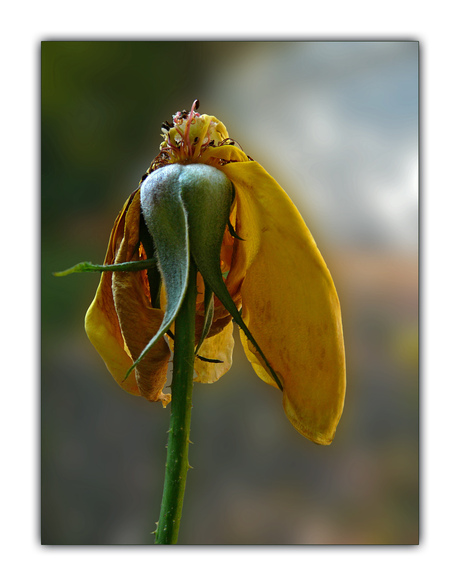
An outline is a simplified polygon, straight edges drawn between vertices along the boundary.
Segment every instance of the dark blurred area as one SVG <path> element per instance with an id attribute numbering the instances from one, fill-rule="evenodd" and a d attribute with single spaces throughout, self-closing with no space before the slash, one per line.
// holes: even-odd
<path id="1" fill-rule="evenodd" d="M 418 437 L 418 256 L 417 244 L 418 52 L 417 43 L 115 42 L 48 42 L 42 43 L 42 232 L 42 300 L 41 521 L 42 543 L 71 545 L 150 544 L 160 508 L 170 410 L 126 394 L 117 386 L 86 337 L 82 323 L 100 277 L 90 274 L 56 278 L 51 274 L 85 260 L 102 263 L 114 219 L 159 149 L 161 123 L 199 98 L 200 112 L 215 115 L 225 123 L 231 136 L 284 187 L 303 214 L 332 272 L 342 304 L 348 371 L 345 410 L 332 446 L 317 446 L 296 433 L 283 413 L 281 393 L 259 381 L 245 357 L 237 335 L 233 369 L 214 385 L 195 385 L 189 471 L 180 539 L 181 544 L 416 544 L 419 536 Z"/>

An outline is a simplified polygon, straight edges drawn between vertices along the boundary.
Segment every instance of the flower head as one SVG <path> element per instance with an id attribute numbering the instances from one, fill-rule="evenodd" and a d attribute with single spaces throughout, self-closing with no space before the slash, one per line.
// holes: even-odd
<path id="1" fill-rule="evenodd" d="M 196 382 L 211 383 L 220 378 L 231 367 L 233 346 L 233 320 L 239 325 L 244 350 L 256 373 L 263 381 L 282 390 L 284 409 L 291 422 L 300 433 L 317 443 L 330 444 L 342 412 L 345 393 L 345 361 L 340 306 L 330 273 L 305 223 L 289 197 L 268 173 L 229 138 L 225 126 L 213 116 L 198 114 L 196 101 L 191 110 L 176 113 L 172 123 L 164 123 L 160 151 L 117 217 L 110 237 L 105 265 L 155 258 L 157 263 L 144 270 L 103 272 L 95 298 L 86 315 L 86 331 L 114 378 L 126 391 L 166 405 L 171 397 L 164 392 L 168 363 L 174 340 L 174 322 L 186 287 L 190 257 L 198 268 L 196 315 Z"/>

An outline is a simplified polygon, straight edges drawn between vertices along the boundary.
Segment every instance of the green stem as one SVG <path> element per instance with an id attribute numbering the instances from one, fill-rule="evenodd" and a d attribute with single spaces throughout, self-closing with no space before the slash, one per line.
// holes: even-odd
<path id="1" fill-rule="evenodd" d="M 189 468 L 188 454 L 192 401 L 194 367 L 196 292 L 196 270 L 193 260 L 190 265 L 187 290 L 175 322 L 173 373 L 171 389 L 171 408 L 170 425 L 164 486 L 158 527 L 155 533 L 155 544 L 173 544 L 177 543 L 184 496 L 187 472 Z"/>

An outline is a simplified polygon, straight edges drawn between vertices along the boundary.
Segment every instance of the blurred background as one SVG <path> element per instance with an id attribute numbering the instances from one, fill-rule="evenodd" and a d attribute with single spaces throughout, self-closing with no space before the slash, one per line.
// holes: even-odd
<path id="1" fill-rule="evenodd" d="M 201 111 L 222 119 L 232 137 L 282 185 L 302 213 L 332 273 L 342 305 L 348 374 L 346 405 L 334 442 L 328 447 L 315 445 L 297 433 L 284 415 L 280 392 L 260 382 L 247 361 L 237 337 L 233 368 L 217 384 L 195 386 L 189 471 L 180 539 L 181 544 L 416 544 L 419 536 L 418 437 L 418 44 L 414 42 L 43 42 L 41 49 L 42 71 L 42 292 L 41 527 L 43 544 L 150 544 L 160 508 L 170 411 L 120 390 L 84 334 L 83 319 L 99 282 L 98 274 L 73 275 L 59 280 L 51 274 L 85 260 L 102 263 L 114 219 L 158 151 L 161 123 L 199 98 Z"/>

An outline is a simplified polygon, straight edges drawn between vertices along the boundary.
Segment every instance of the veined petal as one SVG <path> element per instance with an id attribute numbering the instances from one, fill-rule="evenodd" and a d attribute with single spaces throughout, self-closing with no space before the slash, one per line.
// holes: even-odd
<path id="1" fill-rule="evenodd" d="M 238 277 L 245 274 L 241 287 L 242 316 L 273 368 L 283 381 L 283 405 L 288 418 L 300 433 L 317 443 L 330 444 L 342 412 L 345 393 L 345 360 L 340 307 L 334 284 L 324 261 L 310 233 L 298 211 L 287 195 L 266 171 L 256 162 L 226 164 L 222 169 L 235 186 L 237 211 L 237 232 L 245 240 L 237 242 L 235 266 L 226 280 L 231 287 L 232 272 Z M 254 347 L 241 335 L 245 351 L 257 374 L 275 387 L 275 383 Z"/>
<path id="2" fill-rule="evenodd" d="M 163 312 L 149 307 L 146 292 L 146 278 L 145 271 L 137 272 L 103 272 L 94 300 L 86 313 L 85 326 L 88 337 L 105 362 L 108 369 L 118 384 L 126 391 L 137 396 L 142 395 L 151 400 L 161 400 L 165 405 L 170 401 L 169 396 L 162 393 L 166 378 L 166 372 L 170 352 L 165 340 L 161 342 L 144 363 L 124 380 L 127 371 L 132 365 L 133 361 L 150 339 L 152 331 L 155 332 L 162 320 Z M 115 221 L 104 263 L 109 264 L 137 260 L 137 254 L 139 218 L 139 192 L 137 189 L 129 198 Z"/>
<path id="3" fill-rule="evenodd" d="M 128 367 L 135 361 L 159 329 L 164 317 L 164 312 L 151 306 L 146 280 L 146 271 L 128 272 L 119 272 L 112 273 L 112 282 L 113 296 L 122 334 L 132 360 Z M 171 395 L 162 393 L 166 380 L 170 349 L 162 337 L 137 365 L 134 371 L 140 394 L 151 401 L 162 401 L 164 405 L 168 403 Z M 126 214 L 124 233 L 116 258 L 117 263 L 138 260 L 139 240 L 140 200 L 138 190 Z"/>

